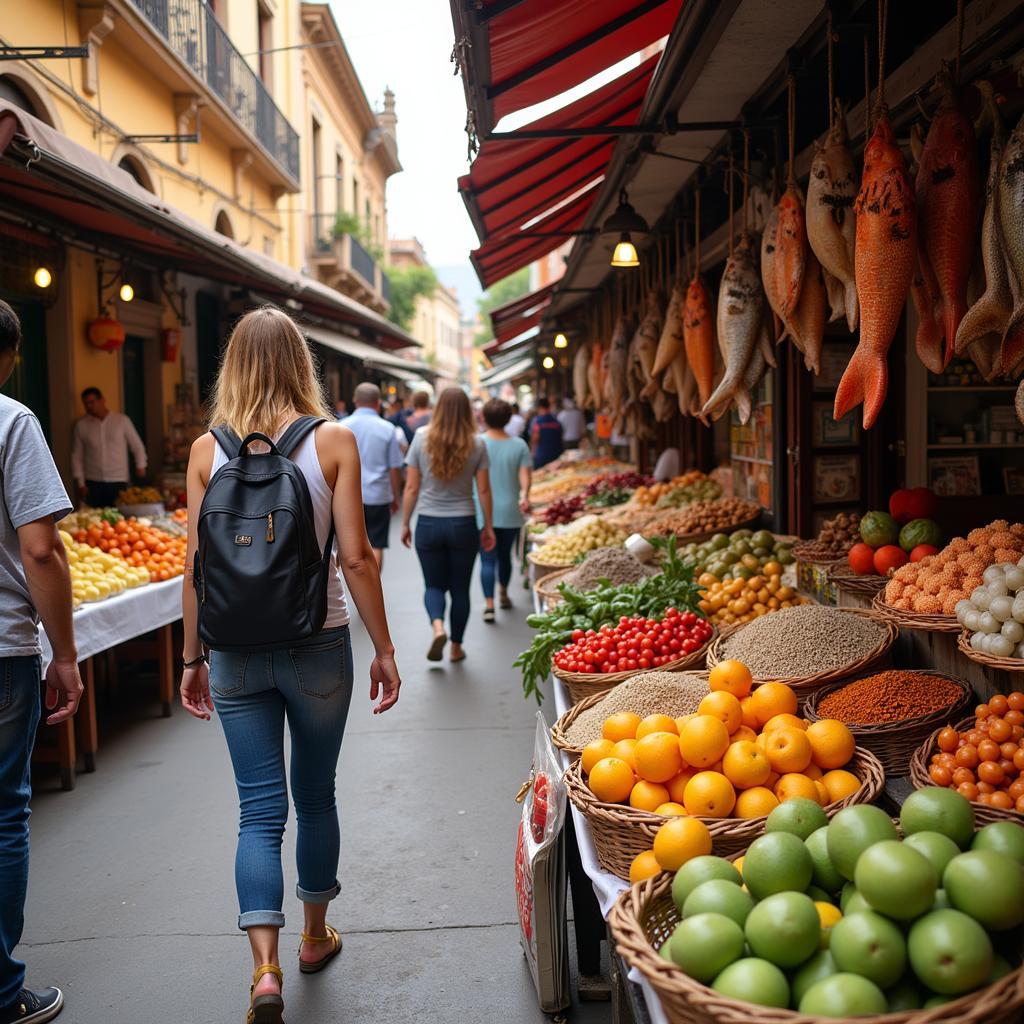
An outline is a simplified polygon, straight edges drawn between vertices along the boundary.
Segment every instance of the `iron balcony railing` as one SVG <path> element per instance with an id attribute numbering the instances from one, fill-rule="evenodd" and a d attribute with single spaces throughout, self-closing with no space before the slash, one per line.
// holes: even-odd
<path id="1" fill-rule="evenodd" d="M 390 305 L 390 280 L 374 256 L 358 238 L 339 223 L 338 214 L 311 214 L 310 239 L 313 253 L 320 257 L 331 257 L 340 269 L 357 275 L 369 289 Z"/>
<path id="2" fill-rule="evenodd" d="M 171 48 L 225 103 L 237 119 L 262 145 L 293 179 L 299 179 L 299 142 L 297 133 L 277 106 L 261 80 L 235 47 L 204 0 L 132 0 L 132 2 L 167 42 Z"/>

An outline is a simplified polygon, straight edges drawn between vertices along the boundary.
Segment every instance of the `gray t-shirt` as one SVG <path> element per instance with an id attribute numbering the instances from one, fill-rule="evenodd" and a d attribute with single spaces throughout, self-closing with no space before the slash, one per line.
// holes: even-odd
<path id="1" fill-rule="evenodd" d="M 440 480 L 433 475 L 425 448 L 426 436 L 430 428 L 424 428 L 416 432 L 406 458 L 406 464 L 418 469 L 421 474 L 421 484 L 417 507 L 420 515 L 443 517 L 475 516 L 473 483 L 476 472 L 489 466 L 487 450 L 482 437 L 474 437 L 474 446 L 461 471 L 451 480 Z"/>
<path id="2" fill-rule="evenodd" d="M 68 514 L 73 507 L 58 473 L 37 418 L 26 406 L 0 394 L 0 498 L 4 511 L 0 518 L 0 657 L 27 656 L 41 653 L 36 625 L 39 620 L 30 597 L 20 552 L 17 529 L 31 522 L 52 515 L 58 520 Z"/>

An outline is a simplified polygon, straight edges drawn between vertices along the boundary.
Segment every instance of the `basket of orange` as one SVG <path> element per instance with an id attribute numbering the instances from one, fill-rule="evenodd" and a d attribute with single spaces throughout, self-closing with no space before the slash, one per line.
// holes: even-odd
<path id="1" fill-rule="evenodd" d="M 74 539 L 84 542 L 123 559 L 131 565 L 149 570 L 151 582 L 165 581 L 183 574 L 187 542 L 185 537 L 175 537 L 141 520 L 127 517 L 114 524 L 102 521 L 76 533 Z"/>
<path id="2" fill-rule="evenodd" d="M 834 719 L 809 723 L 797 716 L 797 694 L 786 684 L 768 682 L 753 689 L 749 671 L 739 661 L 720 662 L 709 674 L 709 690 L 695 713 L 675 718 L 655 713 L 643 718 L 632 712 L 613 713 L 603 724 L 601 739 L 590 742 L 565 774 L 568 797 L 590 824 L 600 867 L 633 882 L 656 862 L 666 871 L 676 856 L 706 844 L 721 857 L 739 852 L 764 831 L 766 817 L 778 804 L 801 797 L 821 805 L 829 817 L 850 804 L 871 802 L 884 786 L 884 770 L 872 753 L 857 747 L 848 726 Z"/>

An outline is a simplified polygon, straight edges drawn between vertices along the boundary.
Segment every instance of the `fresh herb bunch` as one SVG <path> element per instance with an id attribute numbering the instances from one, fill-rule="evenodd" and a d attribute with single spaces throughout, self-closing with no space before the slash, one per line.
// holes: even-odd
<path id="1" fill-rule="evenodd" d="M 648 542 L 663 552 L 662 571 L 657 575 L 646 577 L 635 583 L 613 585 L 604 578 L 595 589 L 582 592 L 564 583 L 558 586 L 564 601 L 551 611 L 527 616 L 527 624 L 538 631 L 530 647 L 520 654 L 513 664 L 522 670 L 524 697 L 533 695 L 539 705 L 543 699 L 540 685 L 550 672 L 553 655 L 570 641 L 574 630 L 598 629 L 604 624 L 617 622 L 623 617 L 659 618 L 670 606 L 705 617 L 698 607 L 700 587 L 694 582 L 692 569 L 686 566 L 678 555 L 675 535 L 664 538 L 650 538 Z"/>
<path id="2" fill-rule="evenodd" d="M 624 488 L 613 488 L 600 491 L 586 498 L 586 505 L 590 507 L 610 507 L 623 504 L 629 500 L 633 492 Z"/>

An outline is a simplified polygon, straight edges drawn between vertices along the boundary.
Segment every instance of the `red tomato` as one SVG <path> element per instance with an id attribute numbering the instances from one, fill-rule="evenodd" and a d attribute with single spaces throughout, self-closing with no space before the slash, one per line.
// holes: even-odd
<path id="1" fill-rule="evenodd" d="M 938 549 L 932 545 L 922 544 L 916 546 L 910 553 L 910 562 L 919 562 L 924 558 L 933 555 L 938 554 Z"/>
<path id="2" fill-rule="evenodd" d="M 895 569 L 907 563 L 908 557 L 906 553 L 896 545 L 887 545 L 878 549 L 874 555 L 874 563 L 875 571 L 880 575 L 887 575 L 890 569 Z"/>
<path id="3" fill-rule="evenodd" d="M 852 547 L 848 555 L 848 564 L 855 573 L 862 575 L 867 575 L 875 572 L 875 550 L 865 543 L 858 543 Z"/>

